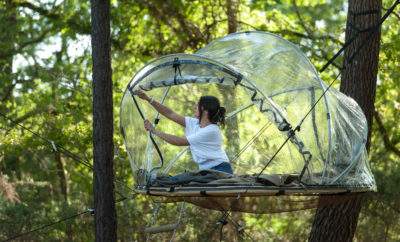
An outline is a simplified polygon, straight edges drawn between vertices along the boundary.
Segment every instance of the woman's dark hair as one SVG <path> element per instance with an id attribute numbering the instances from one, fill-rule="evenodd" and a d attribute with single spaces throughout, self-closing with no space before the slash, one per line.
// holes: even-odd
<path id="1" fill-rule="evenodd" d="M 217 98 L 213 96 L 202 96 L 198 102 L 198 106 L 200 114 L 200 120 L 201 118 L 204 110 L 208 112 L 208 117 L 211 123 L 224 125 L 225 123 L 225 117 L 226 109 L 223 107 L 221 107 L 218 98 Z"/>

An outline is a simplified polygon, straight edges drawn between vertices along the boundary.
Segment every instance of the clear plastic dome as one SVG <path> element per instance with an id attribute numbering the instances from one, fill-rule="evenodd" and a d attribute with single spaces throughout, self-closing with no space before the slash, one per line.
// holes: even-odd
<path id="1" fill-rule="evenodd" d="M 172 146 L 155 137 L 154 138 L 162 154 L 163 164 L 158 153 L 143 126 L 143 122 L 130 91 L 140 88 L 154 98 L 182 115 L 193 116 L 198 99 L 203 95 L 215 95 L 227 109 L 227 125 L 222 131 L 224 138 L 224 147 L 233 165 L 235 174 L 258 174 L 298 124 L 302 124 L 300 128 L 266 168 L 264 174 L 302 174 L 301 179 L 305 184 L 330 186 L 361 187 L 374 190 L 376 186 L 373 176 L 369 168 L 365 146 L 367 137 L 367 122 L 361 109 L 354 100 L 331 87 L 312 110 L 314 104 L 328 87 L 320 78 L 314 67 L 298 47 L 276 35 L 263 32 L 246 32 L 232 34 L 212 42 L 194 54 L 176 54 L 164 56 L 149 63 L 136 74 L 129 84 L 121 102 L 120 117 L 120 126 L 134 175 L 139 171 L 151 172 L 153 176 L 159 174 L 175 174 L 189 170 L 197 170 L 197 165 L 191 160 L 190 151 L 186 148 Z M 162 117 L 148 104 L 137 98 L 137 103 L 146 118 L 153 121 L 159 118 L 157 128 L 165 132 L 182 136 L 184 132 L 182 127 Z M 310 115 L 303 119 L 310 109 Z"/>

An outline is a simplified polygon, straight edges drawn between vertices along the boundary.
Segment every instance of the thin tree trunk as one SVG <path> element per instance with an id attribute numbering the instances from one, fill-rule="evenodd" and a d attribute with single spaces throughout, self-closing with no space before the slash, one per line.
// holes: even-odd
<path id="1" fill-rule="evenodd" d="M 57 171 L 57 175 L 59 180 L 60 186 L 60 194 L 64 201 L 64 207 L 68 208 L 69 204 L 68 193 L 69 193 L 67 173 L 66 171 L 64 162 L 61 153 L 55 150 L 54 157 L 56 163 Z M 50 128 L 51 130 L 50 134 L 57 134 L 58 132 L 56 125 L 57 121 L 56 117 L 58 112 L 57 107 L 58 107 L 59 99 L 58 91 L 59 85 L 59 80 L 54 80 L 51 84 L 51 93 L 53 109 L 50 111 L 49 109 L 49 113 L 55 116 L 51 116 L 51 124 Z M 56 66 L 62 65 L 62 56 L 64 52 L 65 54 L 66 48 L 66 41 L 62 38 L 61 50 L 56 53 Z M 72 229 L 72 225 L 70 221 L 65 222 L 66 228 L 65 232 L 66 234 L 66 239 L 69 241 L 74 241 L 73 233 Z M 54 71 L 58 71 L 55 68 Z"/>
<path id="2" fill-rule="evenodd" d="M 234 33 L 237 31 L 238 27 L 237 15 L 238 11 L 239 4 L 239 0 L 227 0 L 226 3 L 227 14 L 228 20 L 228 33 Z"/>
<path id="3" fill-rule="evenodd" d="M 93 77 L 93 145 L 94 167 L 94 197 L 95 219 L 95 235 L 96 241 L 112 242 L 117 240 L 117 225 L 115 205 L 113 161 L 113 113 L 112 90 L 112 77 L 110 49 L 110 2 L 107 0 L 91 0 L 91 21 L 92 25 L 91 29 L 92 45 Z"/>
<path id="4" fill-rule="evenodd" d="M 69 206 L 68 191 L 68 185 L 67 176 L 65 170 L 65 166 L 60 152 L 55 152 L 55 155 L 54 153 L 57 169 L 57 174 L 59 178 L 61 195 L 63 196 L 65 206 Z M 66 236 L 68 241 L 73 241 L 73 235 L 72 226 L 70 222 L 66 222 Z"/>
<path id="5" fill-rule="evenodd" d="M 229 146 L 225 148 L 232 158 L 240 151 L 239 133 L 237 117 L 233 117 L 226 125 L 225 130 L 224 128 L 225 137 L 229 137 Z M 238 28 L 237 14 L 238 12 L 239 0 L 226 0 L 226 11 L 228 22 L 227 21 L 228 34 L 237 32 Z M 230 109 L 235 110 L 239 106 L 236 99 L 236 88 L 232 87 L 220 87 L 220 91 L 222 95 L 224 102 L 230 104 Z M 235 226 L 231 223 L 227 225 L 226 241 L 240 241 L 242 236 Z M 240 213 L 233 213 L 232 216 L 233 220 L 239 221 L 243 218 Z"/>
<path id="6" fill-rule="evenodd" d="M 366 42 L 364 47 L 355 54 L 360 45 L 367 39 L 370 32 L 362 33 L 353 44 L 346 49 L 344 59 L 344 69 L 342 72 L 342 81 L 340 89 L 342 92 L 356 100 L 364 112 L 367 119 L 369 134 L 368 132 L 367 150 L 370 144 L 370 133 L 374 108 L 378 63 L 380 40 L 380 31 L 375 31 L 370 39 Z M 309 241 L 352 241 L 357 225 L 358 217 L 362 204 L 363 195 L 356 195 L 347 202 L 329 206 L 318 206 L 309 239 Z M 381 0 L 350 0 L 348 11 L 346 33 L 346 42 L 357 33 L 357 29 L 360 30 L 372 27 L 378 23 L 380 18 L 381 4 Z M 324 204 L 324 200 L 335 199 L 335 196 L 324 196 L 320 198 L 320 204 Z"/>
<path id="7" fill-rule="evenodd" d="M 230 138 L 228 147 L 226 147 L 228 155 L 229 153 L 232 159 L 239 151 L 240 149 L 239 137 L 237 117 L 234 117 L 228 121 L 224 130 L 225 136 Z M 238 25 L 237 18 L 238 4 L 237 0 L 226 0 L 226 12 L 228 19 L 228 33 L 236 33 Z M 228 88 L 230 87 L 220 87 L 219 90 L 222 96 L 225 103 L 229 103 L 231 110 L 232 111 L 236 109 L 238 105 L 235 97 L 236 95 L 236 90 L 234 87 Z"/>

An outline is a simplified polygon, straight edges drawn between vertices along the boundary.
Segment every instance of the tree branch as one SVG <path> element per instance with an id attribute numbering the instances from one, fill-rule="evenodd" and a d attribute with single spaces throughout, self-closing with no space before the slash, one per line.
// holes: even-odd
<path id="1" fill-rule="evenodd" d="M 7 90 L 3 93 L 0 94 L 2 95 L 1 102 L 5 102 L 6 100 L 10 98 L 17 84 L 22 84 L 20 83 L 29 82 L 33 80 L 19 79 L 15 79 L 13 76 L 15 75 L 11 75 L 13 80 L 14 81 L 7 86 L 3 87 L 3 89 Z"/>
<path id="2" fill-rule="evenodd" d="M 345 44 L 333 36 L 329 35 L 329 34 L 327 35 L 315 36 L 314 32 L 316 31 L 312 29 L 307 26 L 305 21 L 300 13 L 300 9 L 299 11 L 296 1 L 297 0 L 293 0 L 292 2 L 294 7 L 294 10 L 301 26 L 305 31 L 306 32 L 309 39 L 315 39 L 330 40 L 335 43 L 342 45 Z"/>
<path id="3" fill-rule="evenodd" d="M 57 7 L 51 11 L 35 5 L 27 1 L 14 1 L 14 4 L 18 7 L 28 8 L 29 9 L 47 18 L 58 21 L 64 20 L 62 18 L 62 14 L 56 13 L 58 11 L 59 7 Z M 74 29 L 77 33 L 82 34 L 90 34 L 90 24 L 86 24 L 81 22 L 74 16 L 72 16 L 65 21 L 65 25 Z"/>
<path id="4" fill-rule="evenodd" d="M 303 45 L 300 45 L 312 52 L 312 55 L 318 58 L 319 59 L 326 61 L 329 61 L 330 59 L 327 54 L 326 52 L 321 49 L 320 48 L 321 54 L 322 55 L 317 54 L 313 49 L 307 46 Z M 336 67 L 340 72 L 342 69 L 342 67 L 334 61 L 333 63 L 332 61 L 332 66 Z"/>
<path id="5" fill-rule="evenodd" d="M 44 17 L 57 21 L 64 22 L 63 26 L 67 26 L 72 29 L 78 34 L 86 35 L 90 35 L 90 23 L 81 22 L 75 15 L 65 20 L 62 19 L 62 14 L 56 13 L 59 7 L 56 7 L 50 11 L 46 9 L 31 3 L 27 1 L 16 1 L 14 0 L 13 4 L 18 7 L 27 8 L 39 14 Z M 119 50 L 123 50 L 125 46 L 116 38 L 112 38 L 111 43 L 113 47 Z M 30 44 L 34 44 L 40 42 L 39 38 L 38 41 L 31 41 L 22 45 L 26 46 Z"/>
<path id="6" fill-rule="evenodd" d="M 296 0 L 293 0 L 292 3 L 293 4 L 296 15 L 300 23 L 300 24 L 305 31 L 306 31 L 309 36 L 313 36 L 313 31 L 310 29 L 308 27 L 305 23 L 305 22 L 301 15 L 297 5 Z"/>
<path id="7" fill-rule="evenodd" d="M 248 26 L 255 30 L 266 31 L 276 34 L 283 35 L 289 35 L 312 40 L 319 39 L 324 39 L 327 37 L 323 36 L 311 36 L 298 32 L 291 30 L 285 29 L 277 30 L 277 31 L 260 28 L 250 24 L 243 21 L 238 21 L 238 23 Z M 314 55 L 320 59 L 322 59 L 328 61 L 329 59 L 327 53 L 322 49 L 320 49 L 322 55 L 318 55 L 317 53 L 313 52 L 313 56 Z M 334 62 L 331 64 L 336 67 L 336 68 L 340 70 L 342 69 L 340 65 Z M 314 49 L 310 48 L 312 47 L 301 45 L 312 51 Z M 226 21 L 226 19 L 223 19 L 219 21 Z"/>
<path id="8" fill-rule="evenodd" d="M 44 107 L 38 107 L 34 109 L 30 111 L 29 111 L 23 115 L 13 119 L 14 122 L 10 123 L 9 126 L 11 128 L 6 131 L 9 132 L 17 125 L 22 122 L 23 122 L 28 119 L 34 116 L 41 114 L 45 109 Z"/>
<path id="9" fill-rule="evenodd" d="M 378 128 L 378 129 L 382 136 L 384 143 L 385 147 L 389 150 L 396 154 L 396 155 L 400 157 L 400 150 L 391 142 L 389 138 L 388 133 L 384 126 L 381 118 L 377 110 L 375 108 L 375 111 L 373 112 Z"/>
<path id="10" fill-rule="evenodd" d="M 270 30 L 265 28 L 262 28 L 255 26 L 243 21 L 238 21 L 239 24 L 245 25 L 252 28 L 252 29 L 262 31 L 266 31 L 277 34 L 284 35 L 289 35 L 307 39 L 314 40 L 324 40 L 328 39 L 340 45 L 344 45 L 342 44 L 344 43 L 334 37 L 329 35 L 324 35 L 316 36 L 314 35 L 310 36 L 310 35 L 295 31 L 287 29 L 274 30 Z M 227 21 L 227 19 L 223 19 L 218 22 Z"/>
<path id="11" fill-rule="evenodd" d="M 40 35 L 35 38 L 33 38 L 20 44 L 16 44 L 18 45 L 16 47 L 6 51 L 5 52 L 0 54 L 0 58 L 6 58 L 15 55 L 16 53 L 20 53 L 24 48 L 30 45 L 38 43 L 42 41 L 46 38 L 48 33 L 51 32 L 52 29 L 51 28 L 43 31 Z"/>
<path id="12" fill-rule="evenodd" d="M 13 4 L 17 7 L 27 8 L 33 11 L 38 13 L 43 16 L 45 16 L 49 18 L 58 19 L 59 17 L 58 15 L 54 13 L 56 11 L 51 12 L 48 10 L 35 5 L 27 1 L 13 1 Z"/>
<path id="13" fill-rule="evenodd" d="M 17 193 L 14 185 L 8 181 L 7 177 L 3 176 L 3 175 L 0 171 L 0 194 L 7 200 L 11 202 L 20 202 L 19 196 L 18 193 Z"/>
<path id="14" fill-rule="evenodd" d="M 187 20 L 180 9 L 175 6 L 172 1 L 151 1 L 139 0 L 138 3 L 149 10 L 150 14 L 154 17 L 160 20 L 165 24 L 170 27 L 173 32 L 177 35 L 186 34 L 185 46 L 182 48 L 185 49 L 187 45 L 194 49 L 198 48 L 200 43 L 205 43 L 206 39 L 207 39 L 201 31 L 199 27 L 193 23 Z M 179 28 L 175 26 L 173 20 L 174 20 L 179 24 Z"/>

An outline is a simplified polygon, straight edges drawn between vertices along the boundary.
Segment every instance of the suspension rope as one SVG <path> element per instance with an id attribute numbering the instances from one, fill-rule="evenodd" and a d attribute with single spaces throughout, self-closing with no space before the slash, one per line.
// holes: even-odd
<path id="1" fill-rule="evenodd" d="M 170 242 L 173 242 L 175 238 L 176 232 L 176 231 L 180 226 L 182 222 L 183 218 L 182 217 L 184 216 L 184 212 L 186 203 L 184 202 L 182 202 L 179 212 L 179 215 L 177 225 L 179 225 L 175 227 L 173 231 L 173 233 L 171 237 Z"/>
<path id="2" fill-rule="evenodd" d="M 38 133 L 14 120 L 6 115 L 4 113 L 0 112 L 0 116 L 1 116 L 5 119 L 25 130 L 44 141 L 47 142 L 54 151 L 59 151 L 64 154 L 71 158 L 75 161 L 93 170 L 93 166 L 89 163 L 89 161 L 84 160 L 77 155 L 60 145 L 54 142 L 54 141 L 44 137 Z"/>
<path id="3" fill-rule="evenodd" d="M 340 76 L 340 72 L 333 81 L 329 84 L 328 88 L 325 89 L 323 93 L 313 105 L 307 113 L 306 115 L 295 128 L 296 129 L 293 129 L 289 132 L 287 137 L 285 140 L 273 155 L 256 177 L 257 180 L 259 177 L 273 160 L 290 139 L 295 135 L 295 131 L 300 131 L 300 127 L 304 120 L 313 109 L 316 105 L 322 98 L 325 94 L 338 78 Z M 303 171 L 302 170 L 301 174 L 304 174 L 304 168 Z"/>
<path id="4" fill-rule="evenodd" d="M 14 240 L 21 237 L 29 234 L 34 233 L 39 231 L 66 221 L 69 220 L 73 219 L 85 214 L 89 214 L 89 213 L 93 215 L 94 213 L 94 209 L 87 209 L 87 210 L 80 212 L 76 214 L 72 215 L 62 218 L 59 220 L 46 224 L 31 230 L 9 237 L 1 242 L 4 242 Z"/>
<path id="5" fill-rule="evenodd" d="M 252 138 L 248 140 L 248 141 L 239 151 L 234 157 L 231 161 L 232 162 L 236 161 L 244 151 L 245 151 L 257 140 L 259 136 L 271 126 L 272 122 L 267 122 Z"/>
<path id="6" fill-rule="evenodd" d="M 163 95 L 160 101 L 161 104 L 164 104 L 165 101 L 170 89 L 171 89 L 171 86 L 167 86 L 169 87 L 166 87 Z M 157 112 L 157 114 L 154 121 L 154 126 L 155 126 L 159 123 L 160 119 L 159 116 L 160 118 L 160 112 Z"/>
<path id="7" fill-rule="evenodd" d="M 221 205 L 217 202 L 214 203 L 219 207 L 222 214 L 220 218 L 217 222 L 217 225 L 221 224 L 219 237 L 220 235 L 220 241 L 222 241 L 223 235 L 222 231 L 223 227 L 224 226 L 228 223 L 228 219 L 234 227 L 235 227 L 238 232 L 241 232 L 253 241 L 257 241 L 254 238 L 245 231 L 242 225 L 241 225 L 237 222 L 235 220 L 230 213 L 232 209 L 237 202 L 238 204 L 240 197 L 241 199 L 241 193 L 238 193 L 238 195 L 234 201 L 233 201 L 228 209 L 226 209 Z M 214 232 L 217 227 L 216 227 L 212 230 L 212 234 Z M 244 238 L 242 237 L 244 236 L 239 233 L 238 233 L 240 237 Z M 248 192 L 246 190 L 244 193 Z"/>
<path id="8" fill-rule="evenodd" d="M 150 226 L 156 225 L 155 224 L 156 220 L 161 206 L 161 203 L 155 203 L 155 207 L 153 209 L 152 215 L 150 221 Z M 147 233 L 146 236 L 146 240 L 144 241 L 148 242 L 150 238 L 150 233 Z"/>
<path id="9" fill-rule="evenodd" d="M 228 224 L 227 220 L 228 212 L 223 212 L 222 216 L 218 219 L 217 225 L 220 225 L 219 236 L 219 241 L 222 242 L 223 238 L 223 227 Z"/>
<path id="10" fill-rule="evenodd" d="M 352 44 L 363 31 L 358 31 L 356 34 L 345 43 L 344 44 L 340 50 L 330 59 L 328 61 L 319 71 L 321 73 L 327 69 L 343 51 Z M 393 12 L 396 7 L 400 2 L 400 0 L 396 0 L 388 10 L 386 11 L 384 15 L 380 20 L 377 25 L 367 29 L 372 32 L 372 33 L 378 30 L 379 28 L 387 18 Z M 361 13 L 364 14 L 366 13 Z"/>
<path id="11" fill-rule="evenodd" d="M 71 158 L 76 162 L 81 164 L 87 167 L 91 170 L 93 171 L 94 167 L 86 160 L 80 157 L 74 153 L 57 143 L 43 136 L 29 128 L 25 126 L 4 114 L 4 113 L 0 112 L 0 116 L 7 120 L 32 134 L 42 140 L 48 143 L 52 149 L 52 150 L 56 152 L 60 152 L 66 155 Z M 116 178 L 114 178 L 114 182 L 121 184 L 128 189 L 136 194 L 135 190 L 128 186 L 122 181 Z M 121 197 L 125 197 L 122 193 L 116 190 L 115 190 Z"/>
<path id="12" fill-rule="evenodd" d="M 301 126 L 304 121 L 316 106 L 319 102 L 326 94 L 327 92 L 337 80 L 341 74 L 341 72 L 339 72 L 335 79 L 331 82 L 321 95 L 312 106 L 294 129 L 290 130 L 286 139 L 262 169 L 261 170 L 256 177 L 257 180 L 267 167 L 281 150 L 288 141 L 294 136 L 296 131 L 299 132 Z M 357 48 L 344 67 L 343 70 L 353 61 L 356 54 L 358 54 L 361 49 L 366 46 L 367 41 L 369 41 L 372 36 L 375 32 L 379 30 L 379 28 L 382 24 L 387 18 L 394 10 L 396 6 L 400 3 L 400 0 L 396 0 L 392 6 L 386 12 L 379 22 L 375 27 L 370 29 L 369 35 L 364 40 Z M 353 42 L 360 33 L 356 33 L 356 35 L 343 45 L 343 47 L 320 69 L 320 73 L 321 72 L 325 71 L 328 66 Z M 305 172 L 308 166 L 308 162 L 307 161 L 300 174 L 299 181 L 301 179 Z"/>
<path id="13" fill-rule="evenodd" d="M 228 217 L 227 218 L 229 221 L 230 222 L 234 225 L 238 232 L 243 232 L 244 235 L 248 237 L 251 241 L 255 242 L 256 241 L 250 234 L 246 232 L 243 226 L 241 225 L 236 221 L 234 219 L 231 214 L 228 213 Z M 243 236 L 239 234 L 241 233 L 238 234 L 242 237 L 243 237 Z"/>
<path id="14" fill-rule="evenodd" d="M 230 209 L 228 210 L 222 211 L 222 216 L 218 220 L 217 225 L 218 225 L 221 224 L 221 225 L 219 237 L 220 235 L 220 240 L 221 242 L 223 237 L 222 230 L 223 226 L 224 226 L 229 222 L 235 227 L 238 232 L 244 232 L 242 233 L 250 239 L 250 240 L 255 242 L 256 241 L 250 234 L 246 232 L 242 225 L 241 225 L 232 217 Z M 242 237 L 244 236 L 239 233 L 238 233 L 240 237 L 244 238 Z M 224 210 L 224 208 L 218 204 L 222 210 Z M 217 227 L 215 227 L 213 231 L 214 232 Z M 223 223 L 225 224 L 222 224 L 221 223 L 222 222 Z"/>
<path id="15" fill-rule="evenodd" d="M 41 226 L 31 230 L 9 237 L 1 242 L 4 242 L 14 240 L 23 236 L 40 231 L 66 221 L 69 220 L 74 219 L 81 216 L 81 215 L 88 214 L 94 215 L 95 214 L 95 210 L 92 208 L 88 208 L 90 209 L 87 209 L 78 213 L 65 217 L 47 224 Z M 114 204 L 116 204 L 125 200 L 129 198 L 126 197 L 124 197 L 114 202 Z M 131 199 L 137 196 L 134 194 L 131 198 Z"/>
<path id="16" fill-rule="evenodd" d="M 10 118 L 3 113 L 0 112 L 0 117 L 1 115 L 4 119 L 8 120 L 23 129 L 29 132 L 35 136 L 41 139 L 50 144 L 51 148 L 56 152 L 60 152 L 66 155 L 71 158 L 75 161 L 87 167 L 92 170 L 94 169 L 92 165 L 87 161 L 81 158 L 77 155 L 60 145 L 49 139 L 42 136 L 36 132 L 32 130 Z M 124 197 L 120 192 L 116 191 L 120 196 Z M 117 182 L 122 183 L 122 182 L 116 179 L 114 180 Z M 130 190 L 134 190 L 132 188 L 128 187 Z"/>
<path id="17" fill-rule="evenodd" d="M 218 202 L 216 202 L 217 206 L 219 206 L 222 211 L 224 217 L 223 217 L 226 222 L 230 221 L 233 226 L 235 227 L 238 232 L 241 232 L 253 241 L 255 241 L 253 237 L 247 233 L 241 225 L 233 218 L 231 214 L 233 206 L 237 204 L 235 203 L 238 203 L 240 198 L 241 198 L 241 193 L 238 193 L 237 199 L 233 201 L 230 206 L 227 210 L 221 206 Z M 240 233 L 238 233 L 240 237 L 244 238 L 243 237 Z M 245 189 L 247 190 L 243 193 L 247 193 L 248 189 Z M 221 230 L 222 232 L 222 227 Z M 221 237 L 221 234 L 220 235 Z"/>

